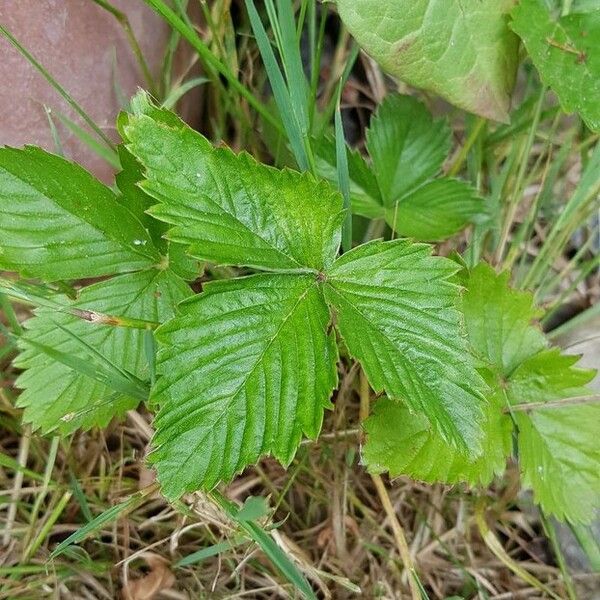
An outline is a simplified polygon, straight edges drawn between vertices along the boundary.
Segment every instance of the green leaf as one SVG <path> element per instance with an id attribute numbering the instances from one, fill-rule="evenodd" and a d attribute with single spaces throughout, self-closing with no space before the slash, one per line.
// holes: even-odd
<path id="1" fill-rule="evenodd" d="M 594 511 L 600 508 L 600 448 L 598 442 L 598 424 L 600 420 L 600 404 L 590 404 L 559 408 L 537 409 L 529 415 L 517 412 L 516 419 L 519 430 L 519 456 L 523 483 L 534 490 L 534 499 L 547 512 L 562 520 L 589 523 L 594 517 Z"/>
<path id="2" fill-rule="evenodd" d="M 586 386 L 594 375 L 592 371 L 575 367 L 580 357 L 564 355 L 556 348 L 550 348 L 540 329 L 533 323 L 537 313 L 533 305 L 531 294 L 509 289 L 508 274 L 496 274 L 490 266 L 482 264 L 472 270 L 464 299 L 465 317 L 470 339 L 476 353 L 496 371 L 497 390 L 504 390 L 509 404 L 515 408 L 512 415 L 518 430 L 518 456 L 524 485 L 533 488 L 535 501 L 547 512 L 574 522 L 590 522 L 600 501 L 600 452 L 598 448 L 598 424 L 600 420 L 600 406 L 579 404 L 543 408 L 546 402 L 589 395 L 591 391 Z M 539 403 L 535 408 L 519 411 L 517 405 Z"/>
<path id="3" fill-rule="evenodd" d="M 589 522 L 600 505 L 600 447 L 598 440 L 600 417 L 600 404 L 586 404 L 544 408 L 543 404 L 533 410 L 514 412 L 518 433 L 519 460 L 524 484 L 533 489 L 535 501 L 547 512 L 562 520 L 567 519 L 572 522 Z M 595 371 L 574 367 L 580 357 L 561 355 L 557 348 L 541 351 L 520 365 L 512 377 L 509 396 L 512 404 L 549 401 L 589 395 L 591 390 L 585 386 L 594 378 Z"/>
<path id="4" fill-rule="evenodd" d="M 465 182 L 447 178 L 442 178 L 425 184 L 403 198 L 395 205 L 386 209 L 386 220 L 395 232 L 401 236 L 408 237 L 424 241 L 437 241 L 445 239 L 457 233 L 470 223 L 484 218 L 485 205 L 474 189 Z"/>
<path id="5" fill-rule="evenodd" d="M 372 219 L 385 218 L 389 226 L 400 235 L 422 241 L 438 241 L 454 235 L 469 224 L 486 218 L 486 208 L 474 189 L 467 183 L 447 178 L 432 180 L 440 171 L 450 149 L 451 132 L 446 120 L 434 120 L 424 105 L 413 97 L 393 94 L 386 97 L 373 117 L 367 135 L 367 146 L 373 165 L 373 172 L 358 151 L 348 151 L 352 212 Z M 318 158 L 317 167 L 320 175 L 335 183 L 337 179 L 335 143 L 324 137 L 315 146 Z"/>
<path id="6" fill-rule="evenodd" d="M 266 516 L 269 511 L 268 503 L 266 499 L 262 497 L 249 496 L 237 513 L 236 518 L 239 521 L 256 521 Z"/>
<path id="7" fill-rule="evenodd" d="M 272 563 L 291 584 L 296 591 L 300 592 L 306 600 L 317 600 L 316 596 L 302 573 L 288 555 L 275 541 L 271 532 L 267 532 L 254 522 L 239 519 L 239 510 L 235 504 L 226 498 L 215 489 L 210 496 L 230 518 L 240 526 L 246 533 L 261 549 Z"/>
<path id="8" fill-rule="evenodd" d="M 38 277 L 48 281 L 94 277 L 133 271 L 150 267 L 160 261 L 160 256 L 143 226 L 130 211 L 119 203 L 111 190 L 96 180 L 82 167 L 32 146 L 21 150 L 6 148 L 0 149 L 0 268 L 17 272 L 26 277 Z"/>
<path id="9" fill-rule="evenodd" d="M 16 385 L 24 390 L 18 400 L 18 406 L 25 409 L 23 419 L 45 432 L 56 430 L 65 434 L 80 428 L 88 429 L 93 426 L 105 426 L 115 416 L 120 416 L 140 402 L 138 398 L 117 393 L 109 380 L 104 383 L 91 376 L 92 368 L 104 374 L 107 364 L 115 364 L 115 377 L 119 376 L 118 370 L 126 371 L 140 378 L 147 378 L 148 372 L 144 348 L 145 330 L 90 322 L 73 315 L 48 308 L 41 308 L 36 311 L 36 316 L 26 322 L 24 338 L 18 341 L 22 351 L 15 361 L 15 365 L 26 370 L 18 377 Z M 76 302 L 61 299 L 66 307 L 110 315 L 161 322 L 172 317 L 175 305 L 189 295 L 190 291 L 183 281 L 169 271 L 153 270 L 119 276 L 84 288 Z M 43 351 L 44 346 L 50 348 L 55 352 L 84 361 L 90 367 L 90 375 L 63 362 Z M 100 360 L 96 353 L 103 357 L 104 361 Z"/>
<path id="10" fill-rule="evenodd" d="M 458 288 L 448 280 L 459 268 L 453 261 L 431 256 L 431 247 L 402 240 L 389 242 L 375 241 L 358 247 L 339 258 L 327 275 L 325 297 L 335 309 L 338 327 L 351 355 L 360 361 L 374 391 L 383 391 L 392 398 L 404 400 L 411 409 L 423 413 L 446 440 L 475 455 L 480 450 L 482 399 L 478 392 L 484 385 L 471 364 L 460 315 L 457 309 Z"/>
<path id="11" fill-rule="evenodd" d="M 481 263 L 472 270 L 463 302 L 463 310 L 470 342 L 476 354 L 502 377 L 508 377 L 519 364 L 548 345 L 540 328 L 533 325 L 539 313 L 534 307 L 531 293 L 516 291 L 509 287 L 509 273 L 496 274 L 491 266 Z"/>
<path id="12" fill-rule="evenodd" d="M 463 109 L 494 120 L 508 121 L 508 113 L 518 60 L 518 39 L 507 26 L 507 14 L 514 5 L 514 0 L 501 0 L 485 3 L 480 0 L 337 0 L 338 11 L 346 26 L 362 47 L 386 70 L 409 84 L 438 94 Z"/>
<path id="13" fill-rule="evenodd" d="M 450 150 L 451 131 L 447 122 L 441 119 L 434 121 L 430 113 L 422 103 L 412 97 L 391 94 L 381 103 L 372 119 L 366 135 L 366 145 L 372 161 L 384 205 L 388 208 L 392 206 L 402 197 L 436 175 L 440 170 Z"/>
<path id="14" fill-rule="evenodd" d="M 78 544 L 102 528 L 102 527 L 115 521 L 124 513 L 129 512 L 142 504 L 148 496 L 149 492 L 154 490 L 146 488 L 130 496 L 121 502 L 109 508 L 97 516 L 91 521 L 79 528 L 58 544 L 49 556 L 49 560 L 53 560 L 68 550 L 68 548 L 74 544 Z"/>
<path id="15" fill-rule="evenodd" d="M 383 398 L 376 402 L 373 413 L 364 423 L 367 439 L 362 451 L 363 462 L 371 472 L 380 473 L 386 471 L 392 476 L 407 475 L 414 479 L 430 483 L 440 482 L 450 484 L 466 482 L 472 485 L 488 485 L 495 476 L 504 472 L 507 458 L 510 454 L 512 425 L 510 419 L 501 412 L 507 402 L 501 391 L 489 396 L 484 409 L 482 453 L 478 458 L 470 459 L 442 438 L 422 415 L 412 413 L 404 403 Z"/>
<path id="16" fill-rule="evenodd" d="M 322 270 L 334 261 L 340 242 L 340 226 L 343 218 L 341 195 L 324 182 L 317 182 L 312 176 L 288 170 L 281 171 L 258 163 L 247 153 L 236 155 L 227 148 L 215 148 L 203 137 L 179 121 L 177 125 L 168 124 L 144 114 L 130 117 L 124 130 L 129 141 L 128 148 L 145 167 L 147 180 L 143 188 L 161 203 L 151 209 L 154 216 L 173 225 L 168 235 L 170 239 L 187 245 L 192 256 L 226 265 L 241 265 L 277 271 L 302 270 Z"/>
<path id="17" fill-rule="evenodd" d="M 324 409 L 330 406 L 329 399 L 337 381 L 335 337 L 328 332 L 329 312 L 322 296 L 318 279 L 314 275 L 262 274 L 239 279 L 208 283 L 202 293 L 182 305 L 180 315 L 160 328 L 157 335 L 162 347 L 159 352 L 157 368 L 161 375 L 154 396 L 161 406 L 155 421 L 156 432 L 151 460 L 156 466 L 164 494 L 170 498 L 177 498 L 186 491 L 211 488 L 221 480 L 227 480 L 263 455 L 271 454 L 285 465 L 291 461 L 303 434 L 315 439 L 320 430 Z"/>
<path id="18" fill-rule="evenodd" d="M 542 0 L 521 0 L 512 12 L 512 28 L 521 38 L 544 83 L 555 91 L 565 112 L 578 112 L 591 130 L 600 132 L 600 12 L 597 5 L 595 10 L 578 12 L 575 6 L 566 16 L 553 15 Z"/>
<path id="19" fill-rule="evenodd" d="M 167 241 L 162 237 L 166 230 L 166 225 L 150 216 L 146 212 L 155 202 L 139 185 L 144 179 L 142 166 L 123 144 L 117 147 L 121 169 L 115 176 L 116 186 L 121 193 L 120 200 L 139 220 L 149 233 L 155 246 L 165 255 L 168 247 Z"/>

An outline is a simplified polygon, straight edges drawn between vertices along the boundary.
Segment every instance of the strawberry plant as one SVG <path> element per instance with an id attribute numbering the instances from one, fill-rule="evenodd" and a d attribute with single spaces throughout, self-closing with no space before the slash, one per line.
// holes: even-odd
<path id="1" fill-rule="evenodd" d="M 110 186 L 65 157 L 51 110 L 46 111 L 56 142 L 56 154 L 34 146 L 0 149 L 0 367 L 7 365 L 9 395 L 0 387 L 0 409 L 20 438 L 16 460 L 0 454 L 1 468 L 15 469 L 7 532 L 14 523 L 23 475 L 31 477 L 27 454 L 33 431 L 49 438 L 48 462 L 28 522 L 19 569 L 44 545 L 54 560 L 103 527 L 149 500 L 186 519 L 195 513 L 210 524 L 200 546 L 170 566 L 182 569 L 252 541 L 303 597 L 312 598 L 323 574 L 289 552 L 274 513 L 287 503 L 284 497 L 322 447 L 330 468 L 318 493 L 329 501 L 329 478 L 334 478 L 332 507 L 303 523 L 340 563 L 348 563 L 350 535 L 363 545 L 352 518 L 371 520 L 367 489 L 379 498 L 405 570 L 397 578 L 416 600 L 426 593 L 412 560 L 436 531 L 419 504 L 412 515 L 418 527 L 409 550 L 400 514 L 425 488 L 437 512 L 438 496 L 474 500 L 474 522 L 487 549 L 522 580 L 552 598 L 560 596 L 516 564 L 515 552 L 503 549 L 485 518 L 511 512 L 515 504 L 537 504 L 532 520 L 543 524 L 571 600 L 575 598 L 556 541 L 554 520 L 566 522 L 595 557 L 585 532 L 600 508 L 600 406 L 594 376 L 559 334 L 598 315 L 593 278 L 599 268 L 597 211 L 600 177 L 599 12 L 592 1 L 526 0 L 336 0 L 334 11 L 310 0 L 257 2 L 244 0 L 233 10 L 202 6 L 207 29 L 194 28 L 183 3 L 145 0 L 173 29 L 164 75 L 124 104 L 116 123 L 118 144 L 93 125 L 98 141 L 63 114 L 60 121 L 119 170 Z M 122 472 L 135 463 L 136 477 L 119 479 L 118 495 L 135 491 L 125 500 L 92 512 L 69 463 L 74 443 L 131 430 L 143 433 L 118 460 Z M 169 75 L 179 37 L 191 44 L 205 72 L 169 87 Z M 33 527 L 51 489 L 54 459 L 63 452 L 70 480 L 38 535 Z M 201 84 L 209 117 L 197 130 L 168 108 Z M 63 540 L 47 537 L 73 494 L 87 523 Z M 94 122 L 1 23 L 0 32 L 39 70 L 88 125 Z M 138 59 L 145 63 L 126 16 L 105 0 L 92 2 L 119 19 Z M 253 478 L 265 481 L 274 501 L 251 496 L 238 506 L 232 489 L 253 490 Z M 395 485 L 397 506 L 386 492 L 385 477 L 414 480 L 408 494 Z M 172 555 L 188 526 L 169 524 Z M 348 472 L 367 481 L 346 497 Z M 289 468 L 285 487 L 264 473 Z M 356 592 L 351 569 L 334 580 Z M 487 593 L 473 577 L 460 594 Z M 218 542 L 211 528 L 222 520 L 227 533 Z M 124 562 L 133 564 L 146 540 L 138 535 L 140 546 Z M 520 57 L 528 57 L 514 94 Z M 108 505 L 102 482 L 93 495 Z M 147 524 L 161 521 L 151 507 Z M 207 514 L 193 504 L 210 501 Z M 377 584 L 364 593 L 381 595 Z"/>
<path id="2" fill-rule="evenodd" d="M 468 272 L 456 261 L 433 255 L 431 246 L 405 239 L 370 241 L 339 255 L 344 215 L 342 196 L 329 184 L 310 175 L 261 165 L 249 155 L 215 147 L 170 112 L 156 108 L 143 93 L 135 99 L 133 112 L 120 117 L 124 171 L 117 178 L 117 195 L 74 164 L 35 148 L 1 150 L 2 268 L 47 281 L 108 277 L 79 290 L 74 298 L 55 294 L 26 325 L 16 365 L 25 370 L 17 381 L 25 420 L 45 432 L 102 426 L 144 401 L 155 412 L 153 448 L 148 458 L 168 499 L 202 488 L 208 491 L 268 454 L 289 465 L 303 436 L 316 439 L 337 382 L 339 358 L 358 361 L 375 393 L 382 394 L 365 426 L 364 461 L 368 469 L 434 482 L 488 484 L 511 456 L 514 427 L 523 478 L 545 511 L 579 522 L 591 517 L 600 490 L 594 432 L 599 406 L 555 404 L 557 400 L 585 398 L 592 372 L 576 368 L 575 359 L 548 347 L 542 332 L 533 325 L 535 315 L 530 296 L 507 288 L 507 279 L 483 264 Z M 386 103 L 368 137 L 382 208 L 408 188 L 418 194 L 446 151 L 425 113 L 414 101 L 398 98 Z M 194 265 L 201 263 L 240 268 L 239 277 L 207 282 L 196 295 L 184 280 L 195 278 Z M 385 123 L 387 109 L 396 103 L 416 112 L 415 129 L 402 133 Z M 424 166 L 411 170 L 415 185 L 393 174 L 407 170 L 411 147 Z M 565 475 L 575 464 L 580 482 L 574 487 Z M 395 141 L 404 149 L 397 153 L 385 146 Z M 428 162 L 427 151 L 438 154 Z"/>

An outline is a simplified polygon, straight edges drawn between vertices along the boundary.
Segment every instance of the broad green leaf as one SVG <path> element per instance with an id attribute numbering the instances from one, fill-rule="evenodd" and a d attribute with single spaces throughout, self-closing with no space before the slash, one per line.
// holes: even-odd
<path id="1" fill-rule="evenodd" d="M 325 297 L 335 310 L 338 327 L 351 355 L 360 361 L 374 390 L 383 391 L 393 399 L 401 399 L 413 410 L 424 414 L 446 440 L 475 456 L 480 449 L 482 400 L 478 391 L 484 384 L 473 368 L 458 309 L 458 287 L 449 281 L 458 268 L 455 263 L 447 259 L 431 256 L 431 248 L 427 245 L 411 243 L 403 239 L 390 242 L 375 241 L 358 247 L 339 258 L 327 275 Z"/>
<path id="2" fill-rule="evenodd" d="M 569 406 L 543 408 L 543 402 L 586 396 L 592 392 L 585 386 L 594 378 L 594 371 L 574 367 L 580 357 L 561 355 L 557 348 L 542 351 L 522 363 L 512 375 L 509 390 L 509 396 L 512 404 L 540 402 L 540 407 L 524 412 L 515 410 L 514 415 L 518 429 L 519 460 L 524 484 L 533 489 L 535 501 L 547 512 L 572 522 L 589 522 L 593 517 L 595 509 L 600 508 L 600 445 L 598 441 L 600 433 L 600 404 L 578 404 Z"/>
<path id="3" fill-rule="evenodd" d="M 341 195 L 325 182 L 317 182 L 312 176 L 288 170 L 281 171 L 258 163 L 247 153 L 236 155 L 227 148 L 215 148 L 203 137 L 181 122 L 176 126 L 166 124 L 145 114 L 130 116 L 124 131 L 129 141 L 128 148 L 144 166 L 146 171 L 145 190 L 160 202 L 151 210 L 154 216 L 173 225 L 168 235 L 170 239 L 189 246 L 189 253 L 197 258 L 227 265 L 241 265 L 277 271 L 302 270 L 322 270 L 334 261 L 340 242 L 341 222 L 343 218 Z"/>
<path id="4" fill-rule="evenodd" d="M 330 406 L 329 399 L 337 381 L 337 352 L 334 335 L 328 332 L 329 312 L 321 293 L 319 281 L 314 275 L 262 274 L 244 278 L 209 283 L 204 288 L 204 292 L 181 305 L 181 315 L 160 328 L 157 335 L 162 345 L 158 358 L 159 379 L 154 395 L 161 408 L 155 420 L 154 451 L 151 456 L 165 495 L 174 498 L 200 487 L 210 489 L 221 480 L 227 480 L 264 455 L 271 454 L 285 465 L 291 461 L 303 434 L 315 439 L 320 430 L 324 409 Z"/>
<path id="5" fill-rule="evenodd" d="M 526 411 L 514 409 L 513 414 L 518 431 L 518 455 L 524 485 L 533 489 L 535 499 L 544 510 L 560 518 L 576 522 L 591 520 L 600 500 L 600 452 L 598 448 L 598 436 L 600 432 L 600 405 L 575 405 L 543 408 L 545 402 L 591 395 L 586 385 L 593 377 L 593 372 L 575 366 L 580 357 L 564 355 L 556 348 L 550 348 L 539 327 L 534 324 L 536 313 L 530 294 L 508 288 L 508 274 L 496 274 L 491 267 L 481 264 L 471 272 L 464 300 L 466 322 L 471 343 L 476 353 L 496 371 L 496 388 L 503 390 L 510 405 L 539 403 L 538 407 Z"/>
<path id="6" fill-rule="evenodd" d="M 565 112 L 578 112 L 591 130 L 600 131 L 600 8 L 597 4 L 596 9 L 579 12 L 574 5 L 568 15 L 553 14 L 543 0 L 521 0 L 512 12 L 512 28 L 521 38 L 544 83 L 555 91 Z"/>
<path id="7" fill-rule="evenodd" d="M 481 263 L 474 268 L 469 277 L 467 289 L 463 301 L 463 310 L 470 342 L 476 354 L 494 369 L 501 377 L 508 377 L 519 364 L 548 345 L 540 328 L 533 325 L 538 313 L 534 306 L 531 294 L 514 290 L 509 287 L 509 273 L 496 274 L 491 266 Z"/>
<path id="8" fill-rule="evenodd" d="M 163 236 L 167 228 L 166 224 L 151 217 L 146 212 L 155 202 L 139 185 L 144 179 L 142 166 L 123 144 L 118 147 L 118 152 L 121 169 L 115 176 L 116 186 L 121 193 L 120 200 L 140 221 L 149 233 L 154 244 L 163 254 L 167 253 L 168 245 Z"/>
<path id="9" fill-rule="evenodd" d="M 484 203 L 473 188 L 465 182 L 448 178 L 443 178 L 424 184 L 400 200 L 397 204 L 386 209 L 386 221 L 399 236 L 409 237 L 422 241 L 437 241 L 445 239 L 457 233 L 470 223 L 484 218 Z"/>
<path id="10" fill-rule="evenodd" d="M 440 171 L 450 149 L 450 129 L 445 120 L 434 120 L 424 105 L 413 97 L 392 94 L 385 99 L 373 117 L 367 135 L 367 146 L 372 162 L 372 170 L 358 151 L 348 151 L 351 202 L 353 213 L 373 219 L 384 218 L 392 229 L 401 236 L 413 238 L 420 241 L 437 241 L 452 236 L 471 223 L 486 219 L 486 207 L 472 187 L 465 182 L 447 178 L 433 179 Z M 337 182 L 335 144 L 325 137 L 315 144 L 318 173 L 333 183 Z"/>
<path id="11" fill-rule="evenodd" d="M 514 82 L 518 60 L 518 39 L 507 26 L 507 14 L 514 5 L 514 0 L 496 0 L 492 2 L 477 0 L 337 0 L 338 11 L 346 26 L 364 50 L 374 58 L 387 71 L 413 86 L 437 93 L 459 107 L 490 119 L 507 121 L 511 93 Z"/>
<path id="12" fill-rule="evenodd" d="M 451 132 L 449 125 L 445 120 L 434 120 L 424 105 L 413 97 L 391 94 L 381 103 L 372 119 L 366 135 L 366 145 L 372 161 L 384 205 L 389 208 L 409 192 L 433 177 L 439 172 L 450 150 Z"/>
<path id="13" fill-rule="evenodd" d="M 38 277 L 48 281 L 93 277 L 133 271 L 150 267 L 160 261 L 160 256 L 146 230 L 135 216 L 119 203 L 111 190 L 99 182 L 78 165 L 34 147 L 27 147 L 22 150 L 7 148 L 0 149 L 0 268 L 17 272 L 26 277 Z"/>
<path id="14" fill-rule="evenodd" d="M 549 348 L 539 329 L 532 324 L 535 313 L 530 295 L 509 288 L 507 274 L 497 274 L 488 265 L 478 265 L 466 280 L 468 290 L 463 299 L 470 339 L 475 351 L 494 371 L 483 370 L 489 388 L 484 409 L 482 455 L 474 459 L 466 457 L 447 444 L 422 416 L 410 414 L 405 403 L 383 399 L 377 402 L 372 416 L 365 422 L 367 440 L 363 450 L 363 459 L 369 469 L 376 472 L 387 470 L 394 476 L 403 474 L 428 482 L 487 484 L 501 472 L 512 445 L 513 419 L 517 429 L 518 456 L 524 486 L 532 487 L 535 501 L 547 512 L 572 522 L 589 522 L 600 505 L 600 448 L 597 441 L 600 430 L 600 404 L 586 404 L 591 391 L 586 387 L 595 372 L 575 367 L 580 357 L 564 355 L 556 348 Z M 562 406 L 544 403 L 576 398 L 581 403 Z"/>
<path id="15" fill-rule="evenodd" d="M 451 484 L 465 482 L 474 485 L 488 485 L 495 476 L 504 472 L 507 458 L 510 454 L 512 425 L 510 419 L 501 412 L 507 403 L 502 391 L 490 395 L 485 404 L 482 426 L 484 433 L 482 442 L 483 452 L 478 458 L 470 459 L 444 440 L 422 415 L 411 413 L 404 403 L 383 398 L 376 402 L 373 413 L 364 424 L 367 439 L 362 451 L 362 458 L 369 471 L 379 473 L 387 470 L 391 476 L 407 475 L 414 479 L 431 483 L 438 482 Z"/>
<path id="16" fill-rule="evenodd" d="M 382 204 L 381 195 L 377 181 L 370 167 L 360 153 L 356 150 L 348 149 L 347 153 L 350 184 L 350 193 L 353 213 L 373 219 L 384 217 L 384 210 Z M 337 186 L 337 165 L 335 139 L 324 137 L 318 140 L 313 140 L 313 148 L 316 155 L 316 164 L 319 175 Z"/>
<path id="17" fill-rule="evenodd" d="M 45 432 L 56 430 L 67 434 L 78 428 L 87 429 L 95 425 L 104 426 L 115 416 L 119 416 L 139 403 L 139 399 L 118 394 L 109 383 L 103 383 L 57 360 L 43 351 L 44 347 L 84 361 L 90 369 L 102 367 L 102 373 L 107 369 L 95 352 L 117 368 L 141 378 L 148 378 L 147 360 L 144 351 L 145 330 L 94 323 L 67 313 L 40 307 L 34 317 L 26 322 L 24 339 L 18 342 L 22 350 L 14 365 L 26 369 L 15 382 L 23 391 L 18 400 L 18 406 L 24 408 L 24 420 Z M 96 312 L 107 315 L 161 322 L 172 317 L 175 305 L 191 293 L 184 282 L 169 271 L 150 270 L 137 273 L 123 275 L 85 287 L 75 303 L 63 298 L 61 302 L 70 308 Z M 94 350 L 86 350 L 86 345 Z"/>

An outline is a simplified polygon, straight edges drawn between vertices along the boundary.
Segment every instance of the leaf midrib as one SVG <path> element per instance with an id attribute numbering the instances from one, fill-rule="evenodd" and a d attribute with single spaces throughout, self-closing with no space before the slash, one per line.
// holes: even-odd
<path id="1" fill-rule="evenodd" d="M 236 389 L 231 393 L 224 403 L 224 407 L 215 419 L 215 423 L 220 422 L 229 411 L 234 401 L 248 381 L 251 376 L 262 362 L 266 354 L 279 335 L 282 330 L 303 300 L 304 300 L 312 288 L 318 286 L 318 281 L 310 281 L 291 309 L 282 320 L 274 335 L 270 338 L 252 367 Z M 212 431 L 211 427 L 199 438 L 195 448 L 202 444 L 208 437 Z M 181 465 L 182 470 L 186 466 L 195 454 L 194 452 L 189 452 L 187 457 Z M 200 405 L 197 410 L 203 409 L 206 405 Z M 261 450 L 265 447 L 263 442 Z M 269 452 L 273 449 L 268 448 Z"/>

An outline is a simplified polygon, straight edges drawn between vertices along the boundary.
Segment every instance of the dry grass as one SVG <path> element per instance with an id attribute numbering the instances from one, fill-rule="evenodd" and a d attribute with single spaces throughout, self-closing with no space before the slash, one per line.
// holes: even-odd
<path id="1" fill-rule="evenodd" d="M 149 416 L 135 411 L 124 423 L 113 423 L 107 430 L 81 433 L 60 442 L 47 486 L 40 478 L 49 464 L 52 441 L 19 429 L 18 416 L 6 397 L 11 388 L 5 380 L 2 396 L 2 437 L 0 451 L 37 475 L 25 472 L 21 481 L 9 465 L 0 469 L 0 487 L 4 490 L 0 522 L 9 539 L 0 556 L 0 598 L 264 598 L 294 597 L 294 592 L 256 546 L 240 536 L 239 531 L 207 498 L 199 494 L 187 495 L 179 506 L 170 506 L 156 493 L 149 494 L 140 506 L 91 535 L 81 546 L 47 563 L 49 555 L 56 545 L 86 522 L 86 511 L 96 516 L 128 495 L 152 484 L 154 475 L 143 465 L 150 432 Z M 372 479 L 358 463 L 358 441 L 355 428 L 358 418 L 358 399 L 354 384 L 347 381 L 346 390 L 338 394 L 335 410 L 328 417 L 323 438 L 317 443 L 304 443 L 288 472 L 269 459 L 237 478 L 225 491 L 230 498 L 241 501 L 250 495 L 267 496 L 272 512 L 269 518 L 277 543 L 294 560 L 323 598 L 353 598 L 360 588 L 363 598 L 410 598 L 407 579 L 391 527 Z M 505 479 L 489 490 L 475 491 L 423 485 L 403 479 L 386 483 L 391 503 L 408 540 L 410 554 L 430 598 L 516 598 L 567 597 L 560 571 L 554 564 L 538 518 L 525 497 L 518 501 L 517 472 L 510 468 Z M 488 526 L 516 567 L 524 570 L 540 582 L 533 586 L 514 573 L 484 542 L 475 514 L 484 513 Z M 178 567 L 174 563 L 199 549 L 229 541 L 233 546 L 192 566 Z M 32 542 L 40 546 L 32 553 L 28 549 Z"/>

